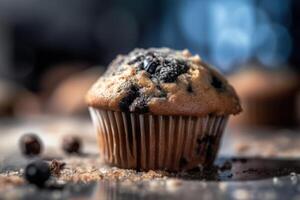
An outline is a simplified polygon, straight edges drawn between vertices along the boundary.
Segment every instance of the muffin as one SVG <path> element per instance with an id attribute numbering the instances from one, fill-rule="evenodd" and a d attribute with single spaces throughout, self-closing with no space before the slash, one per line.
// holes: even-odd
<path id="1" fill-rule="evenodd" d="M 280 127 L 295 126 L 297 122 L 296 99 L 299 88 L 299 77 L 290 71 L 282 69 L 271 70 L 250 66 L 246 69 L 242 70 L 231 76 L 229 79 L 231 83 L 235 88 L 240 97 L 243 104 L 244 112 L 240 115 L 233 118 L 232 124 L 243 126 L 273 126 Z"/>
<path id="2" fill-rule="evenodd" d="M 188 50 L 178 51 L 165 48 L 151 48 L 149 49 L 136 49 L 127 55 L 119 55 L 109 66 L 106 72 L 89 90 L 86 98 L 89 106 L 93 122 L 97 128 L 100 153 L 105 162 L 120 167 L 141 170 L 159 169 L 173 171 L 187 170 L 201 165 L 205 166 L 213 164 L 218 148 L 221 136 L 228 118 L 230 114 L 238 114 L 241 110 L 239 100 L 234 90 L 223 77 L 215 69 L 204 63 L 198 55 L 192 56 Z"/>
<path id="3" fill-rule="evenodd" d="M 51 95 L 48 99 L 50 99 L 46 103 L 47 112 L 59 113 L 61 115 L 84 115 L 88 114 L 86 109 L 86 105 L 84 97 L 85 93 L 104 71 L 104 67 L 93 67 L 87 70 L 83 70 L 80 72 L 72 74 L 63 81 L 61 81 L 53 91 Z M 76 90 L 73 89 L 76 88 Z"/>

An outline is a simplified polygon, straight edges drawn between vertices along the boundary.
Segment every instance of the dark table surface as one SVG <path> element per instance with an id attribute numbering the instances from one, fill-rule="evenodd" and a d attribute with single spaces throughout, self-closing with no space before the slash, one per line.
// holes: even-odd
<path id="1" fill-rule="evenodd" d="M 0 190 L 0 199 L 155 199 L 270 199 L 300 199 L 300 132 L 295 129 L 256 129 L 234 128 L 228 127 L 224 136 L 218 159 L 217 158 L 215 165 L 219 167 L 207 173 L 199 170 L 182 173 L 174 176 L 144 181 L 128 182 L 124 181 L 106 180 L 87 183 L 67 183 L 63 187 L 38 189 L 31 185 L 25 184 Z M 19 136 L 26 132 L 37 132 L 47 144 L 45 154 L 60 155 L 58 140 L 65 134 L 73 134 L 84 135 L 85 152 L 95 155 L 97 148 L 93 128 L 89 121 L 85 119 L 70 119 L 45 116 L 22 120 L 0 120 L 1 139 L 0 144 L 0 173 L 4 174 L 14 170 L 18 170 L 24 167 L 28 161 L 20 155 L 17 144 Z M 225 168 L 226 163 L 231 165 Z"/>

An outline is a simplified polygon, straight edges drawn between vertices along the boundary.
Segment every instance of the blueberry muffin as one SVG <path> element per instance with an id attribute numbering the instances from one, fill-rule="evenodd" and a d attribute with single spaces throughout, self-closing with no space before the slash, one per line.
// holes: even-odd
<path id="1" fill-rule="evenodd" d="M 277 69 L 275 70 L 265 69 L 260 66 L 247 66 L 247 68 L 238 72 L 228 78 L 235 88 L 241 99 L 243 104 L 244 112 L 231 120 L 232 125 L 249 126 L 265 126 L 288 127 L 295 126 L 297 123 L 296 103 L 297 93 L 300 88 L 300 80 L 298 75 L 286 69 Z"/>
<path id="2" fill-rule="evenodd" d="M 148 49 L 136 49 L 127 55 L 120 55 L 112 62 L 103 76 L 92 86 L 87 95 L 87 100 L 93 121 L 97 128 L 100 151 L 105 162 L 124 168 L 134 168 L 139 170 L 160 169 L 175 171 L 194 168 L 199 165 L 209 165 L 213 162 L 217 152 L 221 136 L 228 118 L 230 114 L 238 114 L 241 110 L 239 100 L 234 90 L 223 77 L 214 69 L 202 61 L 198 55 L 192 56 L 188 50 L 177 51 L 166 48 L 152 48 Z"/>

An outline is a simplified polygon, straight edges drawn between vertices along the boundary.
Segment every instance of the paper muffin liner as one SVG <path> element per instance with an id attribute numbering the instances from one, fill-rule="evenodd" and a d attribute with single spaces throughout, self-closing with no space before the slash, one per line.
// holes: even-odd
<path id="1" fill-rule="evenodd" d="M 215 116 L 209 115 L 204 117 L 182 116 L 170 116 L 146 114 L 142 114 L 128 113 L 116 111 L 104 110 L 91 107 L 89 108 L 93 122 L 97 130 L 98 142 L 100 150 L 100 155 L 106 163 L 123 168 L 128 168 L 140 170 L 160 169 L 163 170 L 176 171 L 194 168 L 200 165 L 204 166 L 212 164 L 216 156 L 219 146 L 220 140 L 226 124 L 228 116 Z"/>

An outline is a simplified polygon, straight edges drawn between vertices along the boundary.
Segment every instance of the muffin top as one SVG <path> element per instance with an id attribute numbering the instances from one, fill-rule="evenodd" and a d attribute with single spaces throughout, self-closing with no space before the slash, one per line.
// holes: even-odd
<path id="1" fill-rule="evenodd" d="M 241 110 L 239 100 L 234 90 L 220 73 L 202 61 L 198 55 L 192 56 L 189 50 L 177 51 L 166 48 L 151 48 L 149 49 L 135 49 L 127 55 L 120 55 L 111 63 L 103 76 L 92 86 L 87 95 L 87 99 L 88 105 L 93 107 L 111 110 L 138 113 L 149 113 L 157 115 L 173 115 L 204 116 L 209 114 L 218 115 L 238 114 Z"/>

